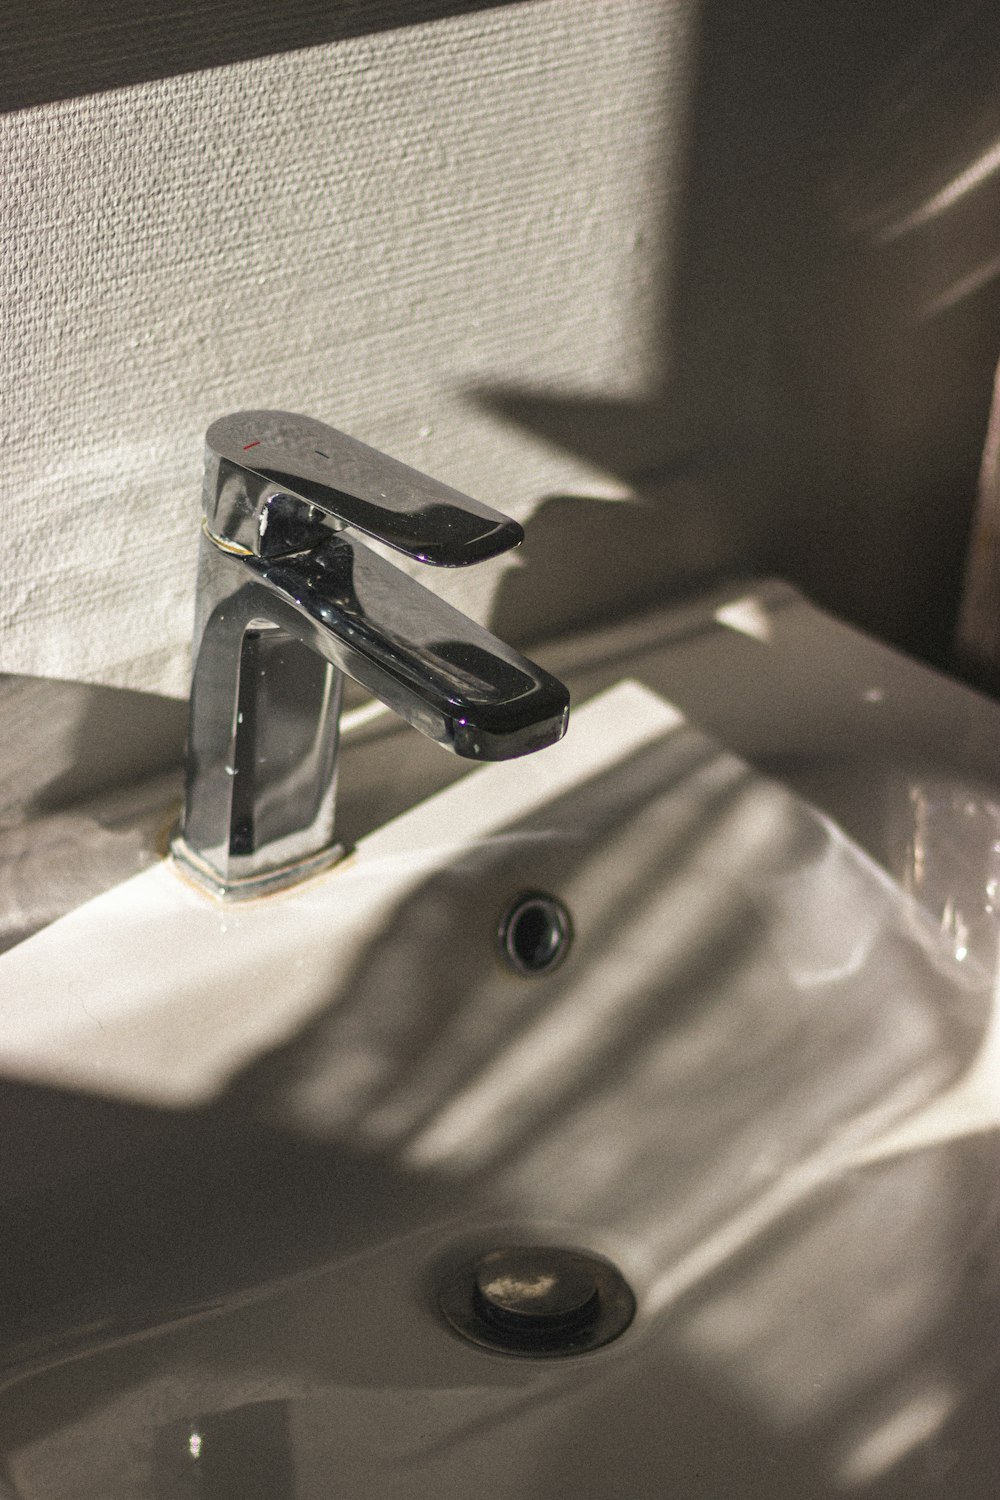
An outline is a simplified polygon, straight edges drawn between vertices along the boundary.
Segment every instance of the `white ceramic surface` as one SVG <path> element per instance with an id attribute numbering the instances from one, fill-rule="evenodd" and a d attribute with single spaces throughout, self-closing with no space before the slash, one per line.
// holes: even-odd
<path id="1" fill-rule="evenodd" d="M 361 841 L 355 861 L 298 893 L 232 913 L 179 886 L 163 867 L 136 877 L 0 957 L 10 1143 L 46 1140 L 53 1155 L 6 1197 L 7 1362 L 0 1407 L 4 1483 L 22 1500 L 268 1496 L 270 1500 L 562 1497 L 908 1497 L 977 1500 L 994 1492 L 1000 1457 L 994 1413 L 998 1384 L 996 925 L 992 909 L 996 795 L 985 774 L 997 708 L 851 634 L 785 592 L 763 590 L 596 642 L 559 648 L 581 688 L 634 676 L 576 712 L 574 734 L 559 751 L 473 774 Z M 573 1359 L 535 1362 L 492 1354 L 461 1341 L 439 1318 L 434 1289 L 458 1261 L 512 1240 L 587 1247 L 614 1260 L 637 1293 L 637 1320 L 615 1344 Z M 503 966 L 495 944 L 499 915 L 527 890 L 551 891 L 567 904 L 576 930 L 570 956 L 551 974 L 524 979 Z M 864 849 L 829 814 L 862 830 Z"/>

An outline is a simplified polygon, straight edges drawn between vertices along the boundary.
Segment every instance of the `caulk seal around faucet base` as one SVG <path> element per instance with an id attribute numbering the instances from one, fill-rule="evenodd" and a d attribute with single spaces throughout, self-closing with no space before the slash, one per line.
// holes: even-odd
<path id="1" fill-rule="evenodd" d="M 261 898 L 301 884 L 338 864 L 351 852 L 351 848 L 339 843 L 329 846 L 310 858 L 297 860 L 283 866 L 278 866 L 259 875 L 252 875 L 223 881 L 212 866 L 199 858 L 179 832 L 175 832 L 170 841 L 170 853 L 180 874 L 200 889 L 219 900 L 229 902 L 247 901 Z"/>

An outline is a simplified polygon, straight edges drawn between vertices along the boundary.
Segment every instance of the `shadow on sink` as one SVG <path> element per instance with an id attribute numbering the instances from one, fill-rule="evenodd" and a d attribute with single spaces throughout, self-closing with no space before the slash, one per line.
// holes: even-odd
<path id="1" fill-rule="evenodd" d="M 4 1231 L 11 1375 L 0 1409 L 12 1493 L 25 1498 L 256 1494 L 247 1475 L 271 1473 L 271 1499 L 327 1495 L 334 1472 L 353 1496 L 467 1495 L 470 1472 L 488 1472 L 487 1495 L 926 1495 L 979 1496 L 983 1448 L 955 1451 L 952 1433 L 995 1373 L 998 1294 L 994 1136 L 981 1129 L 894 1150 L 892 1131 L 941 1099 L 973 1067 L 993 1012 L 991 976 L 956 961 L 937 928 L 827 823 L 695 732 L 684 727 L 475 846 L 404 899 L 310 1025 L 237 1077 L 208 1109 L 172 1114 L 8 1084 L 2 1093 L 21 1161 L 61 1158 L 44 1192 L 26 1167 Z M 641 1311 L 630 1334 L 601 1353 L 536 1369 L 464 1346 L 437 1323 L 427 1281 L 446 1247 L 540 1233 L 610 1254 L 634 1286 Z M 526 890 L 551 891 L 573 915 L 574 947 L 558 970 L 529 979 L 504 966 L 495 938 L 502 913 Z"/>

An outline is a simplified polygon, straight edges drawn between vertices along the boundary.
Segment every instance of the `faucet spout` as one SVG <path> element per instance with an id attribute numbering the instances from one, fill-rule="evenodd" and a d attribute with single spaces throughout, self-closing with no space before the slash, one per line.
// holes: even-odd
<path id="1" fill-rule="evenodd" d="M 540 750 L 562 737 L 568 719 L 568 694 L 562 684 L 384 559 L 355 534 L 363 522 L 372 535 L 387 494 L 408 495 L 404 468 L 345 437 L 310 421 L 304 430 L 309 445 L 341 456 L 362 453 L 366 496 L 345 496 L 343 484 L 325 489 L 312 473 L 305 484 L 294 472 L 295 451 L 281 451 L 264 479 L 218 452 L 217 425 L 209 433 L 205 530 L 201 543 L 184 817 L 173 854 L 190 873 L 220 896 L 247 897 L 293 883 L 335 861 L 343 851 L 334 834 L 338 723 L 344 673 L 350 676 L 420 731 L 464 758 L 496 761 Z M 473 502 L 468 514 L 455 503 L 465 499 L 419 475 L 421 504 L 415 526 L 397 504 L 392 509 L 389 544 L 412 555 L 452 560 L 463 548 L 470 561 L 521 538 L 516 524 Z M 245 432 L 303 421 L 279 413 L 248 413 L 226 421 Z M 447 510 L 460 511 L 461 523 L 449 525 Z"/>

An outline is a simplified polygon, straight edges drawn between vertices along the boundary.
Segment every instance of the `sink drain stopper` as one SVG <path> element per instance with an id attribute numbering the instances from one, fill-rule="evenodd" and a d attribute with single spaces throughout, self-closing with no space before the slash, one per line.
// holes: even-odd
<path id="1" fill-rule="evenodd" d="M 446 1320 L 463 1336 L 490 1350 L 530 1357 L 554 1357 L 582 1353 L 608 1343 L 627 1328 L 635 1313 L 635 1297 L 616 1268 L 601 1258 L 583 1252 L 556 1247 L 515 1245 L 493 1251 L 452 1273 L 441 1289 L 439 1303 Z"/>

